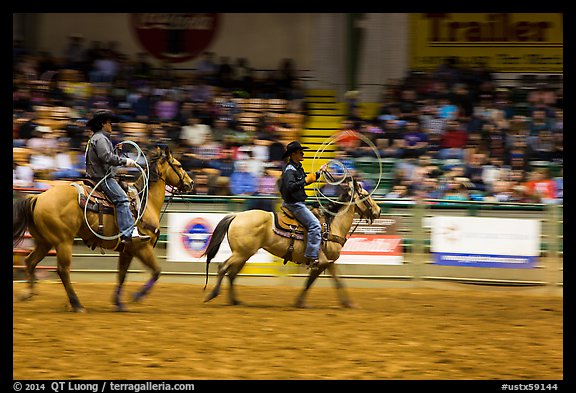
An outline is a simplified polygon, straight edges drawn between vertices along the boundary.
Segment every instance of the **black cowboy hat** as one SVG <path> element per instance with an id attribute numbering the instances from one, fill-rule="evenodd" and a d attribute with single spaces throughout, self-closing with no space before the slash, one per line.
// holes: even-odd
<path id="1" fill-rule="evenodd" d="M 87 127 L 91 127 L 94 123 L 98 123 L 103 124 L 105 121 L 110 120 L 114 123 L 119 121 L 119 117 L 116 116 L 112 111 L 108 110 L 99 110 L 94 113 L 94 114 L 92 118 L 86 124 Z"/>
<path id="2" fill-rule="evenodd" d="M 282 157 L 283 159 L 287 157 L 292 153 L 301 150 L 306 150 L 309 148 L 304 146 L 303 146 L 297 141 L 293 141 L 288 144 L 285 152 Z"/>

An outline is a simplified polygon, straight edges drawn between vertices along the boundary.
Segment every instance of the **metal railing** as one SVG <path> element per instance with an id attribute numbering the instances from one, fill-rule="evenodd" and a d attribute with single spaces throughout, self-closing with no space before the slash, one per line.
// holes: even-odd
<path id="1" fill-rule="evenodd" d="M 426 200 L 417 203 L 410 200 L 375 198 L 382 210 L 381 217 L 395 217 L 400 219 L 396 234 L 402 238 L 403 261 L 402 265 L 340 264 L 339 268 L 342 277 L 352 279 L 367 279 L 385 282 L 392 280 L 410 281 L 415 285 L 423 285 L 427 282 L 453 282 L 492 285 L 521 286 L 547 286 L 551 288 L 561 288 L 563 284 L 563 205 L 464 201 Z M 430 250 L 431 230 L 424 222 L 433 216 L 464 216 L 537 219 L 541 221 L 540 257 L 536 267 L 529 269 L 490 268 L 441 266 L 434 263 Z M 163 275 L 174 276 L 203 276 L 205 267 L 203 263 L 172 262 L 167 260 L 168 230 L 168 214 L 192 212 L 197 213 L 226 213 L 244 211 L 251 199 L 267 199 L 271 197 L 253 196 L 234 197 L 230 196 L 195 195 L 167 197 L 161 220 L 161 235 L 156 248 L 157 256 L 162 266 Z M 73 248 L 73 272 L 90 273 L 116 273 L 117 253 L 111 251 L 89 250 L 78 237 Z M 280 257 L 271 264 L 249 264 L 240 275 L 267 277 L 301 277 L 307 274 L 305 268 L 294 264 L 282 265 Z M 42 265 L 55 265 L 55 257 L 49 255 Z M 143 268 L 131 270 L 132 274 L 145 272 Z"/>

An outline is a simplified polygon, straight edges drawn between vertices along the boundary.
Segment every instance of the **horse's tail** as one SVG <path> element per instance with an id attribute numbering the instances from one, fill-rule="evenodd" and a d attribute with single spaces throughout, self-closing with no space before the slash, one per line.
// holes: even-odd
<path id="1" fill-rule="evenodd" d="M 23 239 L 26 231 L 31 224 L 33 224 L 33 212 L 36 202 L 36 196 L 30 196 L 13 201 L 13 247 L 17 246 Z"/>
<path id="2" fill-rule="evenodd" d="M 208 282 L 208 278 L 209 264 L 216 255 L 232 221 L 236 216 L 236 214 L 229 214 L 222 219 L 217 225 L 212 235 L 206 250 L 201 256 L 207 255 L 206 266 L 206 277 L 204 289 L 206 288 Z"/>

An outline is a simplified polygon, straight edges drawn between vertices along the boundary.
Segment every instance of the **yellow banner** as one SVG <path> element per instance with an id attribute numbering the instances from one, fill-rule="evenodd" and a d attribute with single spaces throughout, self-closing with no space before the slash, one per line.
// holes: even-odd
<path id="1" fill-rule="evenodd" d="M 411 69 L 430 71 L 434 69 L 448 57 L 454 56 L 458 58 L 459 64 L 466 66 L 473 66 L 480 62 L 485 62 L 494 72 L 563 72 L 563 26 L 561 13 L 428 13 L 424 14 L 411 14 Z"/>

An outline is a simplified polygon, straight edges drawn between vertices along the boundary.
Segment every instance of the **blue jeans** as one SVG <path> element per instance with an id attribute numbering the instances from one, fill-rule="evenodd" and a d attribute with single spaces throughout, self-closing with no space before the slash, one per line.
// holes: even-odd
<path id="1" fill-rule="evenodd" d="M 107 195 L 115 206 L 118 226 L 120 230 L 121 235 L 130 237 L 133 229 L 134 221 L 129 208 L 129 198 L 120 186 L 115 178 L 111 177 L 107 177 L 99 186 L 103 192 Z"/>
<path id="2" fill-rule="evenodd" d="M 305 253 L 305 257 L 312 259 L 318 259 L 320 250 L 321 240 L 321 228 L 319 220 L 314 215 L 306 206 L 305 202 L 287 203 L 282 203 L 297 219 L 301 224 L 305 226 L 308 232 L 307 235 L 307 240 Z"/>

